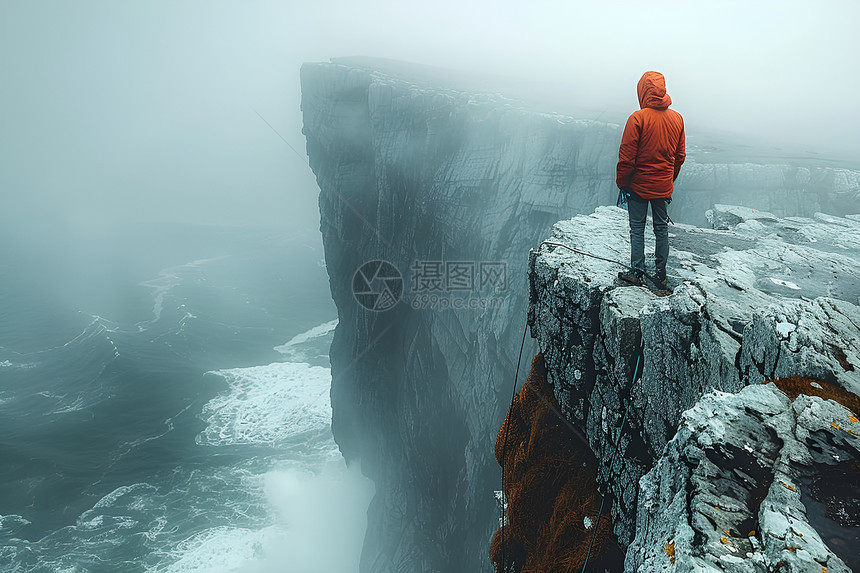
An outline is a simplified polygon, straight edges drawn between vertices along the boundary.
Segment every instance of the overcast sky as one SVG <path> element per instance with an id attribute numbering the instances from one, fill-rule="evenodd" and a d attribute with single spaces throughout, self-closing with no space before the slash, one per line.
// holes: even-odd
<path id="1" fill-rule="evenodd" d="M 635 84 L 643 70 L 663 71 L 676 109 L 685 115 L 689 133 L 700 126 L 762 136 L 789 144 L 832 147 L 860 157 L 860 76 L 856 59 L 860 52 L 860 3 L 853 0 L 808 1 L 619 2 L 379 1 L 78 1 L 0 0 L 0 154 L 0 195 L 3 217 L 27 218 L 46 214 L 86 225 L 95 220 L 160 219 L 203 222 L 316 227 L 316 184 L 308 167 L 254 112 L 262 114 L 302 155 L 299 72 L 300 63 L 348 55 L 376 56 L 554 83 L 579 106 L 629 112 L 636 108 Z"/>

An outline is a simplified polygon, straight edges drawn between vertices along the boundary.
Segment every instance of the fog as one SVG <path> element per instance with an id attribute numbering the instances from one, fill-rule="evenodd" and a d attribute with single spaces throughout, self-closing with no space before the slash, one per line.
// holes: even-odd
<path id="1" fill-rule="evenodd" d="M 9 308 L 18 305 L 9 277 L 19 278 L 18 291 L 39 300 L 19 313 L 36 349 L 56 327 L 55 310 L 81 313 L 100 343 L 106 338 L 112 349 L 105 363 L 136 358 L 134 344 L 142 344 L 140 376 L 162 376 L 158 359 L 175 355 L 206 368 L 257 366 L 273 346 L 336 316 L 323 276 L 316 180 L 307 163 L 300 107 L 300 64 L 342 56 L 387 58 L 449 69 L 495 86 L 501 80 L 592 117 L 616 120 L 637 109 L 636 82 L 646 69 L 664 72 L 674 108 L 684 115 L 689 143 L 705 130 L 732 134 L 740 140 L 842 160 L 860 158 L 857 55 L 860 51 L 860 5 L 853 0 L 756 2 L 527 2 L 438 0 L 433 2 L 358 1 L 78 0 L 1 0 L 0 11 L 0 261 L 0 339 L 0 351 L 18 352 L 16 326 Z M 326 471 L 316 480 L 301 472 L 271 471 L 264 484 L 267 502 L 296 535 L 262 544 L 266 559 L 243 564 L 247 573 L 277 571 L 289 559 L 303 570 L 344 571 L 357 562 L 371 486 L 352 469 Z M 160 321 L 150 319 L 151 302 L 136 291 L 147 280 L 166 292 L 175 287 L 176 328 L 140 343 L 134 336 Z M 199 271 L 197 261 L 231 256 L 237 236 L 251 245 L 268 244 L 267 256 Z M 172 420 L 190 408 L 190 397 L 177 415 L 173 403 L 137 413 L 166 433 L 140 436 L 155 443 L 173 430 Z M 99 466 L 112 441 L 93 455 L 94 491 L 111 481 L 124 485 L 133 479 L 110 474 L 114 463 Z M 117 366 L 115 387 L 104 382 L 104 404 L 135 381 Z M 41 466 L 21 464 L 21 475 L 6 475 L 10 483 L 44 473 Z M 30 454 L 29 443 L 21 438 L 22 459 L 54 463 L 49 454 Z M 153 397 L 147 388 L 121 404 L 126 409 Z M 265 336 L 266 343 L 231 362 L 240 344 L 255 344 Z M 135 326 L 124 330 L 102 330 L 101 317 Z M 327 535 L 341 537 L 341 547 L 322 547 L 317 541 Z M 187 423 L 184 446 L 192 447 L 196 418 Z M 208 323 L 184 307 L 198 301 Z M 44 434 L 61 443 L 63 435 L 52 425 Z M 164 385 L 183 393 L 187 379 Z M 58 488 L 76 495 L 58 472 Z M 39 389 L 21 374 L 21 388 Z M 186 273 L 179 278 L 163 271 L 175 267 Z M 261 296 L 256 315 L 251 305 L 253 295 Z M 128 460 L 136 456 L 137 440 L 128 449 Z M 276 332 L 286 322 L 298 332 Z M 64 372 L 67 364 L 58 359 L 55 372 Z M 40 499 L 44 513 L 58 512 Z M 26 313 L 49 316 L 42 323 Z M 81 435 L 92 431 L 86 418 Z M 72 448 L 68 458 L 84 459 Z M 154 454 L 143 466 L 161 460 Z M 91 377 L 101 383 L 104 370 Z"/>
<path id="2" fill-rule="evenodd" d="M 81 226 L 131 220 L 316 227 L 316 186 L 304 157 L 298 71 L 301 63 L 349 55 L 378 56 L 536 82 L 583 107 L 627 113 L 636 108 L 635 84 L 642 72 L 653 68 L 666 74 L 668 90 L 693 135 L 698 128 L 714 128 L 805 148 L 831 148 L 835 154 L 858 155 L 860 122 L 856 103 L 860 80 L 853 60 L 860 51 L 860 39 L 852 28 L 860 18 L 860 7 L 851 0 L 826 2 L 649 2 L 554 2 L 518 3 L 437 1 L 428 4 L 373 1 L 355 2 L 60 2 L 4 2 L 0 8 L 0 51 L 4 87 L 0 96 L 0 151 L 4 160 L 0 180 L 3 218 L 34 225 L 45 220 L 74 232 Z M 258 116 L 257 112 L 296 150 L 297 154 Z"/>
<path id="3" fill-rule="evenodd" d="M 288 563 L 289 570 L 307 573 L 326 573 L 354 571 L 359 560 L 365 532 L 366 512 L 374 492 L 373 482 L 361 475 L 358 463 L 348 468 L 330 465 L 317 475 L 293 471 L 272 472 L 266 476 L 265 490 L 270 501 L 277 508 L 280 521 L 289 527 L 289 535 L 262 544 L 265 558 L 242 564 L 237 573 L 282 573 Z"/>

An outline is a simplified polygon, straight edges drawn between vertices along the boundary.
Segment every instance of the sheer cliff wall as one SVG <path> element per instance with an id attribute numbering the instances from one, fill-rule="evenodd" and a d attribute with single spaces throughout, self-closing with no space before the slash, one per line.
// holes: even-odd
<path id="1" fill-rule="evenodd" d="M 370 508 L 363 572 L 426 571 L 460 572 L 487 570 L 489 541 L 497 525 L 493 490 L 500 488 L 492 444 L 508 403 L 526 314 L 526 269 L 529 247 L 537 244 L 554 222 L 573 213 L 593 210 L 602 199 L 614 198 L 612 176 L 618 127 L 520 111 L 503 98 L 421 88 L 361 69 L 319 63 L 302 69 L 303 109 L 309 158 L 320 185 L 321 225 L 333 298 L 338 308 L 339 321 L 331 351 L 333 426 L 335 437 L 346 458 L 361 458 L 363 470 L 376 482 L 377 494 Z M 354 273 L 362 264 L 378 259 L 390 262 L 404 277 L 401 303 L 383 313 L 364 309 L 352 295 Z M 414 288 L 412 267 L 418 261 L 475 263 L 474 289 L 453 291 Z M 412 308 L 425 295 L 469 297 L 488 308 L 462 309 Z M 504 265 L 506 284 L 481 285 L 480 264 Z"/>

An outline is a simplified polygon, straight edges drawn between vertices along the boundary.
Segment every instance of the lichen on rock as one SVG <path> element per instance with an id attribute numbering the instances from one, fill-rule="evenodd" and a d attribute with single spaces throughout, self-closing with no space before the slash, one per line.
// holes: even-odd
<path id="1" fill-rule="evenodd" d="M 860 460 L 860 438 L 831 426 L 832 419 L 846 424 L 852 412 L 837 402 L 803 394 L 792 401 L 776 384 L 747 386 L 736 394 L 711 392 L 683 414 L 680 428 L 653 469 L 641 479 L 636 538 L 627 551 L 626 570 L 639 572 L 662 571 L 667 563 L 660 549 L 667 539 L 674 542 L 677 571 L 771 571 L 782 561 L 785 571 L 809 571 L 811 566 L 827 567 L 829 571 L 848 571 L 847 560 L 855 561 L 857 553 L 847 552 L 819 534 L 809 520 L 804 498 L 807 486 L 840 460 Z"/>
<path id="2" fill-rule="evenodd" d="M 500 429 L 495 446 L 496 459 L 504 468 L 504 489 L 508 502 L 505 522 L 494 535 L 489 555 L 498 572 L 517 571 L 523 573 L 536 573 L 549 570 L 574 573 L 581 571 L 587 557 L 592 564 L 601 562 L 601 553 L 609 541 L 611 526 L 609 515 L 601 515 L 598 520 L 599 497 L 595 489 L 595 460 L 588 447 L 562 414 L 546 378 L 546 370 L 543 357 L 538 354 L 533 360 L 528 378 L 516 396 Z"/>

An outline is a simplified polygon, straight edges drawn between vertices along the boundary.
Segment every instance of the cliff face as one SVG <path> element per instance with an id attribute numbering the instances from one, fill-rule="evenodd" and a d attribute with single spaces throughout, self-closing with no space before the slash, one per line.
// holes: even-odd
<path id="1" fill-rule="evenodd" d="M 628 548 L 626 571 L 657 571 L 675 562 L 678 571 L 772 571 L 780 560 L 796 571 L 813 562 L 841 572 L 856 551 L 825 542 L 810 521 L 813 504 L 800 502 L 808 484 L 828 473 L 826 466 L 860 460 L 857 418 L 860 368 L 860 216 L 778 219 L 767 213 L 718 205 L 708 215 L 717 225 L 732 230 L 707 230 L 679 224 L 670 229 L 670 297 L 659 297 L 644 288 L 618 286 L 618 265 L 551 245 L 531 252 L 529 322 L 546 361 L 548 376 L 565 417 L 584 429 L 599 464 L 598 485 L 613 497 L 612 518 L 620 542 Z M 600 207 L 595 213 L 555 224 L 551 240 L 614 260 L 627 250 L 626 213 L 614 207 Z M 794 376 L 808 379 L 794 404 L 774 386 L 760 383 Z M 841 391 L 854 411 L 821 398 L 825 387 Z M 641 376 L 633 377 L 636 359 L 643 361 Z M 835 540 L 856 534 L 829 532 Z M 856 506 L 854 492 L 844 501 Z"/>
<path id="2" fill-rule="evenodd" d="M 493 442 L 508 403 L 526 314 L 526 269 L 528 253 L 556 220 L 571 213 L 593 210 L 602 198 L 614 198 L 611 177 L 618 127 L 518 111 L 501 98 L 419 88 L 383 75 L 339 65 L 307 65 L 302 69 L 303 108 L 309 158 L 320 185 L 321 225 L 333 297 L 339 312 L 339 323 L 331 350 L 333 431 L 346 458 L 361 458 L 363 470 L 375 481 L 377 494 L 371 506 L 362 568 L 364 572 L 477 571 L 489 569 L 488 545 L 498 521 L 493 491 L 499 489 L 499 472 L 493 456 Z M 403 276 L 402 299 L 392 309 L 377 313 L 363 308 L 353 295 L 353 278 L 360 265 L 378 259 L 390 262 Z M 475 273 L 472 288 L 446 289 L 447 263 L 463 263 Z M 471 302 L 476 308 L 438 308 L 456 300 Z M 441 263 L 441 285 L 434 284 L 433 263 Z M 482 276 L 482 270 L 504 272 L 505 285 L 497 274 Z"/>
<path id="3" fill-rule="evenodd" d="M 677 221 L 706 226 L 703 214 L 715 203 L 745 206 L 767 211 L 779 217 L 786 217 L 802 215 L 809 216 L 817 212 L 841 215 L 857 213 L 856 207 L 860 201 L 860 172 L 848 169 L 816 166 L 809 160 L 794 160 L 786 161 L 776 158 L 772 164 L 750 163 L 711 163 L 707 153 L 696 152 L 695 146 L 692 151 L 692 161 L 685 163 L 678 181 L 678 205 L 673 201 L 672 210 Z"/>
<path id="4" fill-rule="evenodd" d="M 452 572 L 490 570 L 487 548 L 499 521 L 492 491 L 500 487 L 492 444 L 507 407 L 531 291 L 531 331 L 547 354 L 550 377 L 568 417 L 587 428 L 598 460 L 606 447 L 593 432 L 604 403 L 614 417 L 627 394 L 595 382 L 599 376 L 632 374 L 639 327 L 651 348 L 693 348 L 710 358 L 674 364 L 673 383 L 683 398 L 672 402 L 650 388 L 642 388 L 640 425 L 653 421 L 653 432 L 641 437 L 640 454 L 633 462 L 616 461 L 600 475 L 635 480 L 652 467 L 658 449 L 672 438 L 680 413 L 714 385 L 730 392 L 793 365 L 768 328 L 771 318 L 755 318 L 750 311 L 768 303 L 769 290 L 795 292 L 772 280 L 763 288 L 748 276 L 731 276 L 737 288 L 715 275 L 730 292 L 758 292 L 742 304 L 727 297 L 702 316 L 702 293 L 694 280 L 666 302 L 678 320 L 669 324 L 666 313 L 637 314 L 651 295 L 638 289 L 589 291 L 593 270 L 582 269 L 583 284 L 553 304 L 581 308 L 583 341 L 546 321 L 542 305 L 552 288 L 539 286 L 539 258 L 528 259 L 528 249 L 539 244 L 553 223 L 615 201 L 614 172 L 620 126 L 524 111 L 503 97 L 430 87 L 352 64 L 306 64 L 302 69 L 302 106 L 309 159 L 320 186 L 321 225 L 332 294 L 340 319 L 331 350 L 333 431 L 346 459 L 361 459 L 363 471 L 375 481 L 377 493 L 368 512 L 368 532 L 361 566 L 363 572 L 429 571 Z M 811 166 L 699 164 L 692 149 L 672 206 L 675 220 L 696 220 L 724 190 L 757 208 L 779 207 L 781 215 L 809 214 L 830 204 L 834 212 L 858 192 L 856 172 Z M 624 259 L 626 225 L 617 213 L 598 212 L 602 221 L 594 241 L 614 241 L 613 258 Z M 635 490 L 620 491 L 615 528 L 628 543 L 634 535 Z M 783 313 L 799 332 L 805 316 L 843 316 L 837 302 L 835 306 L 790 306 Z M 792 282 L 828 283 L 830 269 L 812 264 Z M 757 241 L 738 235 L 725 244 L 704 242 L 704 257 Z M 570 383 L 585 376 L 588 384 L 602 389 L 588 408 Z M 673 351 L 663 360 L 652 354 L 642 379 L 658 386 L 671 383 L 653 378 Z M 784 233 L 799 241 L 812 232 L 799 221 L 787 223 Z M 758 333 L 735 364 L 746 327 Z M 707 264 L 692 257 L 674 262 L 688 265 L 691 277 Z M 598 345 L 588 338 L 595 327 L 608 333 Z M 833 283 L 831 297 L 853 287 L 844 282 Z M 685 375 L 697 380 L 692 389 L 681 387 Z M 684 249 L 676 236 L 672 248 Z M 729 212 L 725 224 L 736 224 Z"/>

